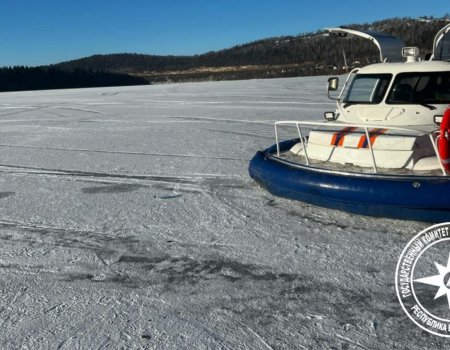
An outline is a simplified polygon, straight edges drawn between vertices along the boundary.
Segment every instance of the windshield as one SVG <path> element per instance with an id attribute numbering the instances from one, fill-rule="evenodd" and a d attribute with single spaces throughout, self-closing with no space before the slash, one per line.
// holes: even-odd
<path id="1" fill-rule="evenodd" d="M 392 76 L 391 74 L 357 74 L 354 78 L 343 102 L 347 104 L 359 103 L 366 104 L 376 104 L 380 103 L 383 99 Z"/>
<path id="2" fill-rule="evenodd" d="M 450 71 L 445 72 L 410 73 L 397 74 L 392 87 L 386 102 L 390 104 L 450 104 Z"/>

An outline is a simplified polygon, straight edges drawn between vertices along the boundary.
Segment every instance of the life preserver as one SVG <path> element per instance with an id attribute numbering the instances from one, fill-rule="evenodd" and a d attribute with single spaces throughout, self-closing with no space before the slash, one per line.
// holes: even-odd
<path id="1" fill-rule="evenodd" d="M 443 117 L 440 127 L 440 131 L 438 139 L 438 147 L 440 159 L 443 166 L 447 171 L 450 171 L 450 107 L 445 110 Z"/>

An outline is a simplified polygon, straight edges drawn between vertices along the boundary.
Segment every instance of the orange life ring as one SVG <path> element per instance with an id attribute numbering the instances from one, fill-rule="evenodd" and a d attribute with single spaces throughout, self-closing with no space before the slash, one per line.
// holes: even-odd
<path id="1" fill-rule="evenodd" d="M 440 127 L 440 133 L 438 139 L 438 147 L 440 159 L 443 166 L 447 171 L 450 171 L 450 106 L 444 113 L 442 121 Z"/>

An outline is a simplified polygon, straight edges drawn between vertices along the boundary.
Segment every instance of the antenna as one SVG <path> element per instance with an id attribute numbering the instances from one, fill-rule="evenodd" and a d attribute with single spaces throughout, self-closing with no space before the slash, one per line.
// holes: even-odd
<path id="1" fill-rule="evenodd" d="M 343 57 L 344 61 L 344 66 L 347 73 L 348 71 L 348 67 L 347 63 L 346 56 L 344 48 L 342 48 Z"/>

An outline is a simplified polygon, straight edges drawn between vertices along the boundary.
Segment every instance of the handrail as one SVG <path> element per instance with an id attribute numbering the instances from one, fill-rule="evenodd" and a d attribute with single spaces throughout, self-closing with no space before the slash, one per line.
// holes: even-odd
<path id="1" fill-rule="evenodd" d="M 445 169 L 441 163 L 437 146 L 433 136 L 435 132 L 428 132 L 420 130 L 400 127 L 381 125 L 375 125 L 348 123 L 301 121 L 279 121 L 274 123 L 275 129 L 276 144 L 277 156 L 280 157 L 280 148 L 279 141 L 278 126 L 283 125 L 295 125 L 305 154 L 306 164 L 309 165 L 310 163 L 302 135 L 301 126 L 315 126 L 338 127 L 356 127 L 364 130 L 371 155 L 374 173 L 378 173 L 373 147 L 369 132 L 369 128 L 382 128 L 396 131 L 400 131 L 408 135 L 419 136 L 428 135 L 442 172 L 443 176 L 447 176 Z"/>
<path id="2" fill-rule="evenodd" d="M 391 130 L 395 130 L 409 132 L 418 136 L 429 134 L 433 134 L 433 132 L 428 132 L 420 130 L 400 127 L 382 125 L 378 124 L 360 124 L 356 123 L 326 122 L 301 121 L 277 121 L 274 125 L 280 125 L 297 124 L 301 125 L 322 126 L 348 127 L 352 127 L 365 128 L 363 127 L 372 128 L 382 128 Z"/>

